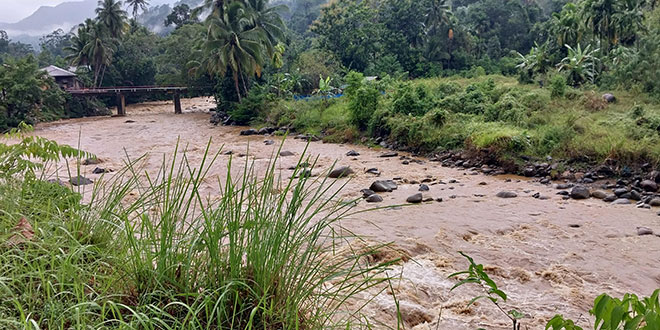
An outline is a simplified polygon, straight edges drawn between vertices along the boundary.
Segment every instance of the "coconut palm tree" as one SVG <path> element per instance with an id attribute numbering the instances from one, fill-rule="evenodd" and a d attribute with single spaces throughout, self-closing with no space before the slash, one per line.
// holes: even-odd
<path id="1" fill-rule="evenodd" d="M 71 65 L 76 66 L 85 66 L 90 64 L 89 55 L 85 50 L 86 45 L 88 44 L 90 39 L 89 35 L 90 31 L 96 23 L 92 19 L 88 19 L 83 23 L 78 26 L 77 32 L 70 38 L 70 44 L 63 49 L 70 54 L 66 56 L 66 59 Z"/>
<path id="2" fill-rule="evenodd" d="M 267 37 L 267 41 L 266 45 L 269 56 L 272 56 L 274 52 L 274 46 L 285 39 L 284 30 L 285 32 L 285 25 L 280 14 L 289 8 L 285 5 L 268 6 L 268 0 L 245 0 L 246 14 L 251 22 L 249 28 L 255 27 L 261 29 Z"/>
<path id="3" fill-rule="evenodd" d="M 136 19 L 139 11 L 142 10 L 142 11 L 146 11 L 150 2 L 147 0 L 126 0 L 126 4 L 128 8 L 131 8 L 133 19 Z"/>
<path id="4" fill-rule="evenodd" d="M 117 0 L 98 0 L 98 8 L 96 8 L 97 18 L 99 22 L 105 25 L 113 38 L 118 38 L 120 37 L 125 26 L 126 16 L 126 12 L 121 7 L 122 2 Z"/>
<path id="5" fill-rule="evenodd" d="M 101 86 L 106 68 L 112 63 L 112 59 L 116 49 L 115 39 L 109 37 L 109 32 L 106 26 L 99 24 L 95 24 L 90 30 L 88 36 L 88 41 L 82 51 L 88 56 L 89 62 L 94 71 L 94 87 Z"/>
<path id="6" fill-rule="evenodd" d="M 208 27 L 206 39 L 202 46 L 203 60 L 201 64 L 209 73 L 224 76 L 228 70 L 231 72 L 240 103 L 242 93 L 239 86 L 240 80 L 242 80 L 245 94 L 247 94 L 247 88 L 244 75 L 249 76 L 260 74 L 266 53 L 265 45 L 269 42 L 267 33 L 262 29 L 256 26 L 250 27 L 252 23 L 250 19 L 249 8 L 239 1 L 233 1 L 224 8 L 226 14 L 223 18 L 212 16 L 207 21 Z"/>
<path id="7" fill-rule="evenodd" d="M 425 18 L 425 24 L 428 30 L 428 34 L 432 35 L 436 33 L 444 26 L 450 25 L 452 16 L 451 5 L 447 3 L 447 0 L 431 0 L 430 3 L 431 5 Z"/>

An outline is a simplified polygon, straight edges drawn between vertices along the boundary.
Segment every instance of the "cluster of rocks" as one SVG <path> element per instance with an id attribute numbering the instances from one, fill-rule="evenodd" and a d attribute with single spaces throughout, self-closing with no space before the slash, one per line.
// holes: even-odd
<path id="1" fill-rule="evenodd" d="M 364 200 L 370 203 L 378 203 L 383 201 L 383 199 L 379 194 L 391 192 L 398 189 L 398 184 L 393 180 L 378 180 L 373 182 L 369 188 L 361 190 Z M 418 204 L 424 202 L 429 202 L 434 201 L 434 198 L 424 196 L 424 192 L 430 191 L 429 185 L 424 184 L 419 185 L 418 193 L 413 194 L 406 198 L 406 202 L 412 204 Z M 442 202 L 442 198 L 439 198 L 435 201 Z"/>
<path id="2" fill-rule="evenodd" d="M 596 198 L 615 205 L 624 205 L 636 202 L 637 207 L 649 209 L 653 207 L 660 207 L 660 194 L 658 194 L 660 180 L 660 176 L 657 176 L 658 181 L 649 179 L 632 181 L 621 179 L 614 184 L 606 183 L 601 185 L 599 189 L 590 189 L 587 185 L 567 183 L 554 185 L 559 190 L 558 194 L 564 196 L 563 199 L 583 199 Z"/>

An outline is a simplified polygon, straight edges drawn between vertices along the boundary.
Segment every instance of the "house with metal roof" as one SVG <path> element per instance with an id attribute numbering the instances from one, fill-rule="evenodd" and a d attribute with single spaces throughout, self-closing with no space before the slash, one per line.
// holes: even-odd
<path id="1" fill-rule="evenodd" d="M 70 71 L 52 65 L 41 69 L 44 71 L 50 76 L 54 78 L 56 82 L 61 88 L 65 90 L 76 89 L 81 89 L 82 85 L 76 74 Z"/>

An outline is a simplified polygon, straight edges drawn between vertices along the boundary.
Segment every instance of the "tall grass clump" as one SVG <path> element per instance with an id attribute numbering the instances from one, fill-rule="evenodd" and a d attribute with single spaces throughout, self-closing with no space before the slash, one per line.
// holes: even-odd
<path id="1" fill-rule="evenodd" d="M 360 313 L 372 294 L 384 289 L 386 263 L 368 264 L 367 253 L 350 249 L 350 242 L 356 238 L 341 229 L 339 221 L 352 213 L 353 201 L 342 201 L 338 195 L 342 188 L 326 178 L 309 178 L 301 163 L 314 160 L 301 157 L 299 169 L 289 178 L 282 178 L 273 159 L 266 168 L 258 168 L 247 160 L 237 169 L 229 159 L 225 179 L 209 176 L 210 170 L 216 167 L 219 153 L 210 154 L 210 142 L 203 158 L 192 163 L 185 152 L 177 149 L 170 158 L 164 158 L 158 172 L 140 171 L 141 159 L 126 161 L 126 168 L 107 178 L 101 178 L 85 198 L 67 187 L 35 179 L 26 189 L 22 176 L 0 181 L 2 213 L 0 227 L 3 240 L 16 234 L 18 218 L 26 219 L 35 234 L 21 239 L 20 244 L 0 246 L 0 327 L 40 329 L 82 328 L 158 329 L 303 329 L 335 327 L 354 328 L 364 325 Z M 208 182 L 218 179 L 218 197 L 207 196 Z"/>

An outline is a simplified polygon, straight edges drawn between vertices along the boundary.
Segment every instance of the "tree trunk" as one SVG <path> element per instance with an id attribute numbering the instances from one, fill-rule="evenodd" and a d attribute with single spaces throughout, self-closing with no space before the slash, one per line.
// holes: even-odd
<path id="1" fill-rule="evenodd" d="M 242 101 L 241 94 L 239 86 L 238 78 L 238 74 L 237 72 L 233 72 L 233 77 L 235 86 L 235 90 L 236 90 L 239 102 L 240 104 Z"/>

